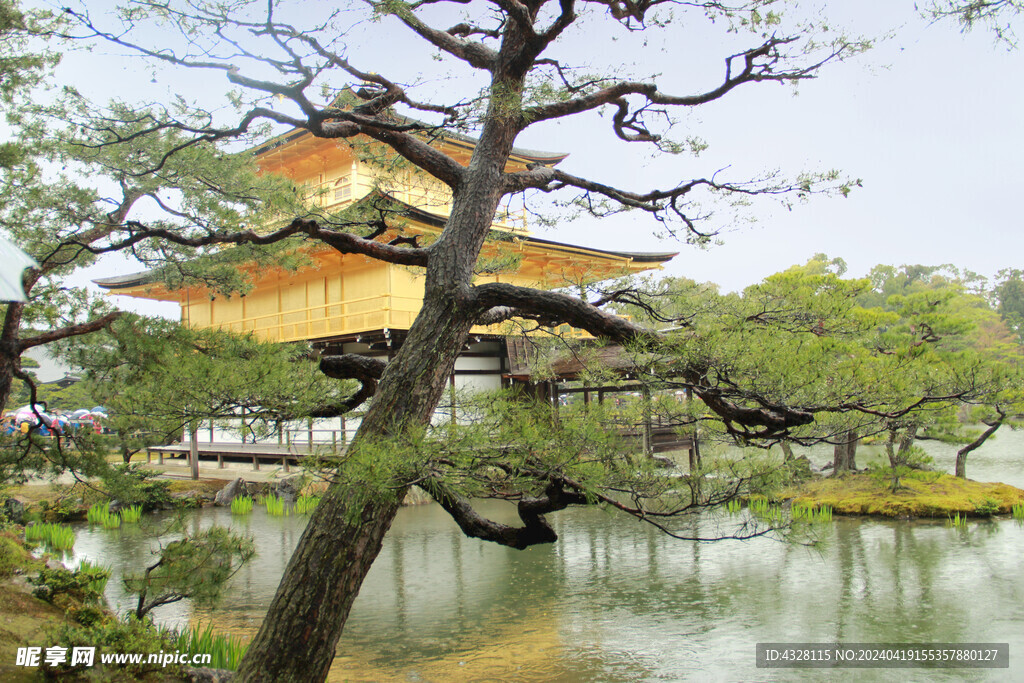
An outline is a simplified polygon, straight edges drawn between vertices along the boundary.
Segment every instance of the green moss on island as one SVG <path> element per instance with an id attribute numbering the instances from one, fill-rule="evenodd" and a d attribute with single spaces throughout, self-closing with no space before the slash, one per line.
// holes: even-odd
<path id="1" fill-rule="evenodd" d="M 813 480 L 783 492 L 779 498 L 817 507 L 824 505 L 830 506 L 836 514 L 851 515 L 873 515 L 897 518 L 935 517 L 940 518 L 950 517 L 957 513 L 961 516 L 989 516 L 993 514 L 1009 514 L 1013 506 L 1024 503 L 1024 490 L 1003 483 L 983 483 L 934 472 L 917 472 L 902 478 L 902 489 L 891 491 L 891 479 L 874 474 L 856 474 Z"/>

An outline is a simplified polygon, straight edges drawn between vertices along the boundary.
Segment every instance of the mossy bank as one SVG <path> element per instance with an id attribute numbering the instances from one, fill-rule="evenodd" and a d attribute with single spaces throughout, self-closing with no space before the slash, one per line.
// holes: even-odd
<path id="1" fill-rule="evenodd" d="M 1006 484 L 978 482 L 941 473 L 922 471 L 902 477 L 900 488 L 892 490 L 891 479 L 874 474 L 861 473 L 813 480 L 784 491 L 777 497 L 813 507 L 830 506 L 836 514 L 851 515 L 870 515 L 894 518 L 950 517 L 954 515 L 987 517 L 996 514 L 1009 514 L 1013 506 L 1024 503 L 1024 490 Z"/>

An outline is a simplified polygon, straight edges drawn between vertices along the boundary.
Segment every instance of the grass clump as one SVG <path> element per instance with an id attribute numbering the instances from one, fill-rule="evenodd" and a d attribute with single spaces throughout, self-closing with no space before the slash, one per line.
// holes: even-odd
<path id="1" fill-rule="evenodd" d="M 88 578 L 87 588 L 90 593 L 99 596 L 103 596 L 111 573 L 111 568 L 107 566 L 87 560 L 82 560 L 77 570 L 79 574 Z"/>
<path id="2" fill-rule="evenodd" d="M 287 516 L 288 514 L 287 510 L 285 509 L 284 500 L 276 495 L 271 494 L 264 497 L 264 505 L 269 516 Z"/>
<path id="3" fill-rule="evenodd" d="M 306 495 L 302 495 L 297 498 L 294 507 L 295 513 L 303 515 L 311 513 L 319 504 L 321 500 L 320 496 Z"/>
<path id="4" fill-rule="evenodd" d="M 740 500 L 735 498 L 728 501 L 725 506 L 727 512 L 731 515 L 735 515 L 740 513 L 742 506 Z"/>
<path id="5" fill-rule="evenodd" d="M 236 671 L 248 647 L 248 643 L 244 643 L 240 638 L 222 634 L 214 633 L 212 624 L 207 624 L 204 629 L 197 625 L 178 632 L 174 648 L 184 653 L 193 654 L 211 654 L 211 661 L 207 666 L 211 668 Z"/>
<path id="6" fill-rule="evenodd" d="M 1015 519 L 1024 521 L 1024 503 L 1020 504 L 1016 504 L 1012 506 L 1011 511 L 1012 517 Z"/>
<path id="7" fill-rule="evenodd" d="M 802 521 L 810 524 L 831 522 L 833 517 L 833 510 L 829 505 L 816 506 L 806 503 L 800 503 L 794 502 L 791 507 L 791 517 L 793 521 Z"/>
<path id="8" fill-rule="evenodd" d="M 53 549 L 60 551 L 67 551 L 73 548 L 75 540 L 75 535 L 72 529 L 65 525 L 57 523 L 30 524 L 25 530 L 25 540 L 33 542 L 41 542 Z"/>
<path id="9" fill-rule="evenodd" d="M 138 523 L 141 518 L 142 513 L 142 509 L 141 505 L 133 505 L 129 507 L 122 509 L 119 514 L 121 521 L 125 523 Z"/>
<path id="10" fill-rule="evenodd" d="M 110 511 L 110 503 L 109 501 L 105 503 L 97 503 L 88 508 L 86 517 L 89 524 L 102 524 L 103 519 L 111 514 Z"/>
<path id="11" fill-rule="evenodd" d="M 947 519 L 947 526 L 960 529 L 966 529 L 967 525 L 967 519 L 966 515 L 962 516 L 958 513 L 953 513 L 955 514 Z"/>
<path id="12" fill-rule="evenodd" d="M 123 510 L 121 515 L 110 511 L 110 501 L 103 503 L 96 503 L 88 509 L 86 517 L 89 524 L 99 525 L 106 529 L 112 529 L 120 527 L 122 520 Z M 141 516 L 141 507 L 136 505 L 129 509 L 139 509 L 139 516 Z M 137 522 L 138 518 L 131 520 Z M 129 513 L 130 516 L 135 513 Z"/>
<path id="13" fill-rule="evenodd" d="M 246 495 L 242 495 L 234 498 L 231 502 L 230 510 L 233 515 L 239 515 L 241 516 L 250 514 L 252 512 L 254 503 L 252 498 Z"/>

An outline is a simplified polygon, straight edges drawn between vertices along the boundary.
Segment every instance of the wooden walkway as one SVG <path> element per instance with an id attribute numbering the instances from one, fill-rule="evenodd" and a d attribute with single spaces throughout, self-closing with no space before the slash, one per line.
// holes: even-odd
<path id="1" fill-rule="evenodd" d="M 197 441 L 199 460 L 216 458 L 218 468 L 224 468 L 225 459 L 251 461 L 253 470 L 259 471 L 261 461 L 280 464 L 285 472 L 289 472 L 292 464 L 297 465 L 305 457 L 316 454 L 344 452 L 344 447 L 335 451 L 335 445 L 328 443 L 308 445 L 310 444 L 222 443 Z M 681 437 L 671 428 L 653 426 L 645 437 L 643 430 L 620 430 L 618 434 L 627 440 L 639 442 L 644 450 L 652 454 L 680 450 L 688 451 L 691 470 L 699 459 L 699 447 L 692 438 Z M 155 454 L 159 465 L 164 465 L 164 457 L 189 457 L 190 444 L 186 442 L 164 446 L 153 446 L 146 449 L 146 461 L 150 464 Z"/>
<path id="2" fill-rule="evenodd" d="M 223 468 L 225 458 L 251 460 L 254 471 L 259 471 L 260 461 L 268 461 L 281 464 L 285 472 L 290 471 L 290 464 L 297 464 L 302 458 L 319 453 L 328 452 L 333 448 L 331 444 L 313 444 L 312 448 L 307 444 L 260 444 L 218 443 L 197 441 L 198 458 L 216 458 L 219 468 Z M 147 463 L 151 463 L 153 455 L 157 456 L 159 465 L 164 464 L 164 457 L 189 457 L 190 445 L 186 443 L 150 447 L 146 449 Z"/>

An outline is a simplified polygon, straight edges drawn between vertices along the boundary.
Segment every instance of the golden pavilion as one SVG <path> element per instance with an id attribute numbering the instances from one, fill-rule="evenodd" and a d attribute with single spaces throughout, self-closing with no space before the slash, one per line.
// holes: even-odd
<path id="1" fill-rule="evenodd" d="M 263 339 L 284 342 L 305 340 L 328 352 L 389 356 L 401 344 L 420 307 L 425 287 L 421 271 L 318 245 L 307 252 L 312 264 L 295 271 L 279 268 L 250 273 L 254 287 L 245 295 L 224 296 L 196 286 L 172 289 L 155 280 L 152 272 L 95 280 L 110 293 L 179 303 L 182 322 L 190 326 L 252 333 Z M 255 160 L 262 172 L 282 174 L 306 189 L 311 202 L 326 213 L 338 212 L 357 203 L 386 201 L 392 215 L 400 216 L 400 227 L 383 232 L 376 238 L 388 242 L 399 234 L 428 241 L 441 232 L 451 207 L 451 189 L 423 173 L 397 167 L 366 152 L 367 144 L 318 138 L 300 129 L 278 136 L 255 150 Z M 501 282 L 541 288 L 572 287 L 660 267 L 676 253 L 637 253 L 600 250 L 533 237 L 526 229 L 525 218 L 500 213 L 493 225 L 495 239 L 489 241 L 481 257 L 482 266 L 476 282 Z M 523 372 L 508 327 L 474 327 L 472 339 L 457 363 L 453 385 L 492 388 Z M 516 148 L 507 165 L 508 171 L 524 170 L 527 164 L 555 165 L 567 156 Z M 436 144 L 461 163 L 468 163 L 475 141 L 469 137 L 450 136 Z M 567 327 L 560 332 L 586 336 Z"/>

